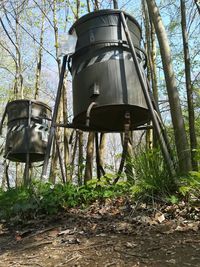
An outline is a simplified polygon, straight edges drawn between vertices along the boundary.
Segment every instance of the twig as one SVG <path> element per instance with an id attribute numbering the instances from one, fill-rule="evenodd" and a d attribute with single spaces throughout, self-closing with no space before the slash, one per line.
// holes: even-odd
<path id="1" fill-rule="evenodd" d="M 45 245 L 52 244 L 52 241 L 46 241 L 44 242 L 35 243 L 28 245 L 27 245 L 20 249 L 20 250 L 24 251 L 22 250 L 30 249 L 41 246 Z"/>
<path id="2" fill-rule="evenodd" d="M 64 262 L 64 264 L 68 263 L 74 260 L 78 260 L 83 256 L 77 255 L 68 260 Z"/>
<path id="3" fill-rule="evenodd" d="M 115 251 L 121 254 L 125 254 L 133 257 L 145 258 L 148 258 L 148 256 L 139 254 L 128 253 L 127 251 L 122 251 L 114 248 L 114 252 Z"/>
<path id="4" fill-rule="evenodd" d="M 103 243 L 101 244 L 96 244 L 98 245 L 92 244 L 90 246 L 77 248 L 76 249 L 68 250 L 68 252 L 79 251 L 85 250 L 93 248 L 95 248 L 103 246 L 113 245 L 113 243 L 106 243 L 108 244 Z"/>
<path id="5" fill-rule="evenodd" d="M 112 262 L 105 265 L 105 267 L 108 267 L 114 265 L 116 266 L 116 261 L 114 262 Z"/>
<path id="6" fill-rule="evenodd" d="M 196 240 L 190 239 L 189 240 L 185 240 L 184 243 L 200 243 L 200 240 Z"/>

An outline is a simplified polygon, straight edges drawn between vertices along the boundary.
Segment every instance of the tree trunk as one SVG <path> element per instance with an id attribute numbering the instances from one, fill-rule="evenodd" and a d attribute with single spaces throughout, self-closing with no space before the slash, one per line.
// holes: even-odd
<path id="1" fill-rule="evenodd" d="M 143 0 L 142 3 L 143 12 L 143 16 L 145 28 L 145 48 L 147 56 L 147 79 L 150 81 L 152 81 L 152 59 L 151 55 L 152 53 L 151 38 L 151 33 L 149 16 L 148 11 L 145 0 Z M 152 129 L 147 129 L 146 132 L 146 148 L 151 150 L 153 141 L 152 135 Z M 151 122 L 148 122 L 148 125 L 151 125 Z M 152 85 L 153 87 L 153 82 Z"/>
<path id="2" fill-rule="evenodd" d="M 75 165 L 74 165 L 76 153 L 77 151 L 78 137 L 79 133 L 78 135 L 78 131 L 76 131 L 76 134 L 74 143 L 71 149 L 72 151 L 71 165 L 70 168 L 71 177 L 73 177 L 74 171 L 74 169 Z M 72 134 L 73 136 L 73 131 Z"/>
<path id="3" fill-rule="evenodd" d="M 42 21 L 41 25 L 40 40 L 40 44 L 38 52 L 37 64 L 36 71 L 35 88 L 35 90 L 34 99 L 38 100 L 39 95 L 41 80 L 41 70 L 42 64 L 43 48 L 43 43 L 44 31 L 45 17 L 45 13 L 42 13 Z M 45 5 L 45 0 L 43 0 L 43 8 L 42 6 L 43 10 Z"/>
<path id="4" fill-rule="evenodd" d="M 183 47 L 184 51 L 185 71 L 186 86 L 187 96 L 188 109 L 189 119 L 189 126 L 190 142 L 191 152 L 192 166 L 193 170 L 197 171 L 198 169 L 198 163 L 196 159 L 197 141 L 195 127 L 195 117 L 193 99 L 193 91 L 191 79 L 191 67 L 190 56 L 188 40 L 188 36 L 186 24 L 186 13 L 185 0 L 181 0 L 180 2 L 181 6 L 181 23 L 182 29 Z"/>
<path id="5" fill-rule="evenodd" d="M 155 28 L 152 22 L 153 21 L 150 21 L 151 27 L 151 65 L 151 75 L 153 95 L 155 103 L 159 111 L 159 106 L 158 99 L 159 101 L 158 95 L 158 91 L 157 74 L 156 56 L 157 49 L 156 48 L 156 39 Z M 157 148 L 159 144 L 158 139 L 156 135 L 155 131 L 153 131 L 153 147 L 156 148 Z"/>
<path id="6" fill-rule="evenodd" d="M 125 175 L 126 173 L 127 181 L 128 181 L 132 183 L 134 179 L 133 165 L 132 164 L 131 160 L 133 157 L 133 132 L 130 131 L 129 134 L 129 139 L 127 147 L 127 152 L 125 168 Z"/>
<path id="7" fill-rule="evenodd" d="M 54 35 L 55 45 L 56 53 L 56 57 L 58 68 L 58 72 L 60 75 L 60 65 L 61 65 L 58 53 L 58 49 L 59 45 L 58 40 L 58 30 L 57 11 L 57 0 L 53 0 L 53 4 L 52 9 L 53 15 Z M 50 170 L 50 176 L 49 178 L 50 182 L 55 183 L 55 180 L 58 175 L 59 171 L 58 166 L 58 151 L 56 145 L 56 140 L 54 136 L 53 147 L 53 149 L 51 165 Z M 58 112 L 57 117 L 57 122 L 60 123 L 62 122 L 63 110 L 63 95 L 62 95 L 60 100 Z M 61 132 L 62 130 L 59 128 L 57 128 L 55 133 L 57 138 L 58 145 L 60 146 L 61 142 L 62 135 Z"/>
<path id="8" fill-rule="evenodd" d="M 93 132 L 89 132 L 87 146 L 86 159 L 86 163 L 84 179 L 84 182 L 86 185 L 87 181 L 88 181 L 92 179 L 93 173 L 93 163 L 94 147 L 94 134 Z"/>
<path id="9" fill-rule="evenodd" d="M 90 2 L 91 1 L 87 0 L 87 10 L 89 14 L 91 11 L 90 6 Z"/>
<path id="10" fill-rule="evenodd" d="M 118 9 L 118 1 L 117 0 L 113 0 L 113 3 L 114 9 Z"/>
<path id="11" fill-rule="evenodd" d="M 198 11 L 199 13 L 200 16 L 200 4 L 199 0 L 194 0 L 195 3 Z"/>
<path id="12" fill-rule="evenodd" d="M 83 181 L 82 182 L 83 174 L 83 168 L 84 170 L 83 161 L 83 132 L 79 130 L 78 133 L 78 145 L 79 149 L 78 160 L 78 182 L 79 186 L 81 186 Z"/>
<path id="13" fill-rule="evenodd" d="M 24 98 L 23 85 L 22 70 L 21 59 L 21 55 L 19 45 L 19 17 L 16 12 L 15 30 L 15 39 L 16 57 L 16 66 L 15 85 L 16 99 L 22 99 Z"/>
<path id="14" fill-rule="evenodd" d="M 101 167 L 104 167 L 105 161 L 104 163 L 105 158 L 105 154 L 106 142 L 106 135 L 105 133 L 101 133 L 99 148 L 99 162 Z"/>
<path id="15" fill-rule="evenodd" d="M 3 189 L 3 190 L 7 188 L 8 190 L 10 187 L 10 181 L 8 172 L 9 166 L 9 162 L 8 160 L 4 160 L 4 167 L 2 180 L 1 189 Z"/>
<path id="16" fill-rule="evenodd" d="M 70 169 L 70 156 L 69 141 L 70 129 L 66 128 L 64 128 L 63 136 L 64 142 L 64 166 L 66 177 L 67 182 L 71 182 L 72 180 Z M 67 102 L 67 73 L 66 73 L 63 86 L 63 120 L 64 124 L 67 124 L 68 122 Z"/>
<path id="17" fill-rule="evenodd" d="M 94 0 L 94 10 L 99 10 L 99 1 L 98 0 Z"/>
<path id="18" fill-rule="evenodd" d="M 179 163 L 179 169 L 181 173 L 188 173 L 191 169 L 191 159 L 185 128 L 184 122 L 181 109 L 180 101 L 177 88 L 175 76 L 172 64 L 171 52 L 166 32 L 157 6 L 155 0 L 148 0 L 147 3 L 150 16 L 154 25 L 157 36 L 159 42 L 161 55 L 165 78 L 169 101 L 171 113 L 175 136 L 175 141 Z"/>

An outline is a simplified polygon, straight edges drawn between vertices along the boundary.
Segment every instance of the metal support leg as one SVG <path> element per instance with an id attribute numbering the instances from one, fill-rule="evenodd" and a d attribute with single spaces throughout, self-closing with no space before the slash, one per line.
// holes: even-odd
<path id="1" fill-rule="evenodd" d="M 67 55 L 63 57 L 63 59 L 62 66 L 60 76 L 58 87 L 55 104 L 50 129 L 48 140 L 46 153 L 45 156 L 44 161 L 41 178 L 46 178 L 47 174 L 48 165 L 51 151 L 52 143 L 55 132 L 55 128 L 58 112 L 59 105 L 62 92 L 64 76 L 65 74 L 67 59 Z"/>
<path id="2" fill-rule="evenodd" d="M 99 145 L 98 138 L 98 134 L 96 131 L 95 136 L 95 141 L 96 155 L 96 161 L 97 175 L 98 180 L 100 180 L 101 176 L 100 166 L 99 161 Z"/>
<path id="3" fill-rule="evenodd" d="M 31 138 L 30 131 L 31 124 L 32 108 L 32 103 L 30 99 L 29 103 L 28 112 L 29 110 L 28 116 L 27 133 L 27 150 L 26 159 L 24 175 L 24 182 L 25 186 L 29 185 L 30 183 L 30 176 L 29 172 L 30 166 L 30 138 Z"/>
<path id="4" fill-rule="evenodd" d="M 2 116 L 2 118 L 0 124 L 0 136 L 2 134 L 2 130 L 4 121 L 7 114 L 7 104 L 6 107 Z"/>
<path id="5" fill-rule="evenodd" d="M 125 117 L 124 131 L 125 133 L 124 137 L 123 150 L 120 164 L 119 169 L 118 171 L 117 176 L 114 181 L 114 184 L 116 184 L 120 178 L 121 175 L 124 167 L 125 162 L 127 155 L 128 146 L 129 138 L 130 122 L 130 113 L 128 112 L 126 112 Z"/>
<path id="6" fill-rule="evenodd" d="M 97 177 L 99 181 L 101 177 L 102 174 L 104 176 L 105 175 L 105 171 L 100 162 L 99 147 L 99 141 L 98 134 L 96 131 L 95 136 L 95 141 L 96 157 L 96 161 L 97 173 Z"/>
<path id="7" fill-rule="evenodd" d="M 151 98 L 149 94 L 147 84 L 145 80 L 141 69 L 138 61 L 134 46 L 132 42 L 129 30 L 126 21 L 125 17 L 123 12 L 120 13 L 122 23 L 126 36 L 128 42 L 135 66 L 138 77 L 142 88 L 147 105 L 151 113 L 151 115 L 154 127 L 160 142 L 161 149 L 163 153 L 163 155 L 166 161 L 169 171 L 172 176 L 176 176 L 176 171 L 175 171 L 173 162 L 163 135 L 162 130 L 159 123 L 156 115 L 154 109 Z"/>
<path id="8" fill-rule="evenodd" d="M 58 155 L 59 161 L 61 172 L 61 173 L 63 184 L 67 183 L 66 182 L 64 168 L 62 162 L 62 158 L 60 149 L 58 141 L 56 134 L 55 133 L 55 138 L 57 151 Z"/>

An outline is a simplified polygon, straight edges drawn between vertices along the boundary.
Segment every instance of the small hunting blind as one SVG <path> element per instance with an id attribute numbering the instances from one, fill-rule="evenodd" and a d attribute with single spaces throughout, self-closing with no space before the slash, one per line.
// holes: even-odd
<path id="1" fill-rule="evenodd" d="M 44 158 L 46 151 L 48 137 L 49 127 L 49 123 L 51 119 L 51 108 L 47 105 L 41 102 L 33 100 L 14 100 L 16 101 L 9 102 L 6 107 L 6 113 L 8 118 L 7 127 L 7 133 L 6 140 L 5 153 L 4 157 L 12 161 L 21 162 L 26 162 L 27 154 L 29 154 L 29 162 L 35 162 L 44 160 Z"/>

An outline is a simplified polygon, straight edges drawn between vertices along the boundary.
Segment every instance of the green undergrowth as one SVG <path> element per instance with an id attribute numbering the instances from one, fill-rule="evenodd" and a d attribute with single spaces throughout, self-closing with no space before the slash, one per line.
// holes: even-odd
<path id="1" fill-rule="evenodd" d="M 107 198 L 114 198 L 119 196 L 126 195 L 130 190 L 130 186 L 125 182 L 120 182 L 114 185 L 109 185 L 105 178 L 101 178 L 100 182 L 94 179 L 90 181 L 87 185 L 81 186 L 77 186 L 70 184 L 58 184 L 54 185 L 50 183 L 35 182 L 28 188 L 23 187 L 10 189 L 6 191 L 0 190 L 0 219 L 9 220 L 10 218 L 17 217 L 24 220 L 27 219 L 33 219 L 42 214 L 52 215 L 70 208 L 75 207 L 83 209 L 88 206 L 92 203 L 97 200 L 101 200 L 102 201 Z"/>
<path id="2" fill-rule="evenodd" d="M 189 204 L 200 203 L 200 172 L 192 172 L 184 177 L 171 177 L 159 149 L 141 152 L 129 161 L 129 165 L 133 170 L 132 175 L 126 182 L 124 177 L 119 180 L 115 185 L 116 174 L 107 174 L 99 180 L 93 179 L 86 184 L 88 185 L 79 186 L 68 183 L 66 184 L 52 184 L 47 182 L 35 181 L 28 188 L 22 187 L 16 188 L 12 188 L 6 191 L 0 189 L 0 220 L 4 220 L 8 221 L 12 218 L 18 218 L 21 220 L 34 219 L 41 215 L 53 215 L 67 210 L 71 208 L 83 209 L 97 200 L 102 204 L 107 199 L 122 197 L 128 198 L 132 202 L 152 203 L 157 202 L 176 204 L 183 201 Z"/>
<path id="3" fill-rule="evenodd" d="M 119 197 L 123 197 L 134 203 L 135 201 L 139 201 L 143 203 L 151 203 L 151 201 L 168 203 L 169 205 L 173 204 L 177 204 L 183 200 L 189 204 L 200 203 L 200 172 L 191 172 L 188 176 L 180 178 L 178 185 L 176 186 L 176 190 L 173 189 L 170 194 L 169 188 L 165 189 L 166 185 L 161 187 L 162 183 L 156 185 L 154 180 L 153 185 L 151 179 L 146 181 L 146 185 L 143 180 L 132 185 L 127 182 L 120 182 L 112 185 L 108 183 L 107 178 L 102 177 L 100 181 L 93 179 L 86 185 L 80 187 L 70 184 L 58 184 L 54 185 L 50 183 L 38 182 L 33 182 L 29 188 L 22 187 L 10 189 L 6 191 L 0 190 L 0 220 L 4 220 L 8 221 L 13 218 L 25 221 L 31 219 L 35 219 L 41 215 L 52 215 L 66 211 L 71 208 L 84 209 L 97 200 L 102 203 L 107 199 L 113 199 Z M 162 191 L 158 192 L 159 187 Z"/>

